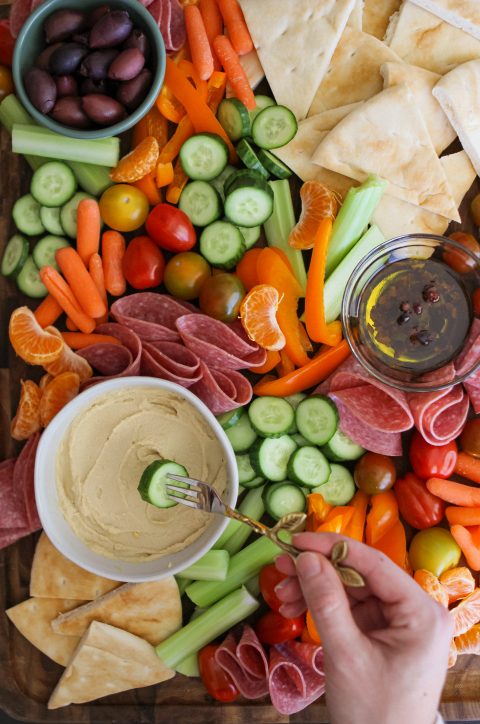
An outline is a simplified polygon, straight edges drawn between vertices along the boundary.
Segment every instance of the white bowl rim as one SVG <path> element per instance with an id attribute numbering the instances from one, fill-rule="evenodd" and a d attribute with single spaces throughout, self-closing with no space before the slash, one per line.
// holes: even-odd
<path id="1" fill-rule="evenodd" d="M 135 583 L 157 580 L 173 575 L 191 565 L 205 554 L 221 535 L 229 521 L 227 517 L 213 516 L 212 522 L 196 541 L 176 553 L 147 561 L 133 562 L 103 556 L 89 549 L 69 526 L 59 508 L 55 475 L 55 463 L 58 447 L 68 427 L 79 412 L 95 399 L 109 392 L 136 387 L 161 389 L 176 393 L 191 403 L 206 420 L 215 433 L 224 451 L 227 468 L 227 488 L 224 498 L 226 504 L 234 508 L 238 494 L 238 473 L 233 450 L 223 429 L 213 414 L 202 401 L 189 390 L 170 381 L 148 376 L 126 376 L 100 382 L 82 392 L 65 406 L 52 420 L 42 434 L 37 450 L 35 464 L 35 496 L 39 517 L 44 531 L 54 546 L 68 559 L 90 573 L 112 580 Z M 190 549 L 190 554 L 182 562 L 177 561 Z M 65 534 L 71 539 L 65 541 Z"/>

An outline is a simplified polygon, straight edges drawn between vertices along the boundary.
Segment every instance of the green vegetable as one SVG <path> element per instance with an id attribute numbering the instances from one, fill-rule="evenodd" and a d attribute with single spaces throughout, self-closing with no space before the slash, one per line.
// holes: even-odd
<path id="1" fill-rule="evenodd" d="M 176 580 L 179 590 L 180 596 L 184 596 L 183 595 L 186 589 L 190 582 L 190 580 L 186 578 L 181 578 L 177 576 L 175 576 Z"/>
<path id="2" fill-rule="evenodd" d="M 66 137 L 38 126 L 14 123 L 12 131 L 12 150 L 16 153 L 38 155 L 46 153 L 49 158 L 71 161 L 78 161 L 97 164 L 112 167 L 118 163 L 120 151 L 120 140 L 116 136 L 102 139 L 89 140 Z"/>
<path id="3" fill-rule="evenodd" d="M 252 531 L 246 524 L 236 520 L 231 520 L 220 537 L 213 546 L 216 549 L 226 548 L 231 556 L 238 552 L 243 546 Z M 238 507 L 238 511 L 243 514 L 256 520 L 260 520 L 264 513 L 265 509 L 262 499 L 262 489 L 256 488 L 247 492 L 244 498 Z M 231 539 L 235 536 L 236 540 L 240 531 L 244 537 L 243 541 L 232 550 Z"/>
<path id="4" fill-rule="evenodd" d="M 93 163 L 85 163 L 77 161 L 68 161 L 67 164 L 71 168 L 75 175 L 79 184 L 85 191 L 93 196 L 99 197 L 105 190 L 113 184 L 113 182 L 109 175 L 111 168 Z"/>
<path id="5" fill-rule="evenodd" d="M 175 671 L 191 678 L 200 676 L 198 661 L 198 651 L 195 651 L 183 660 L 175 667 Z M 194 620 L 206 611 L 206 610 L 196 607 L 193 612 L 190 618 L 190 622 Z"/>
<path id="6" fill-rule="evenodd" d="M 188 476 L 188 472 L 184 466 L 170 460 L 155 460 L 147 466 L 143 472 L 138 487 L 138 491 L 142 499 L 156 507 L 164 509 L 172 507 L 179 504 L 169 496 L 169 492 L 166 486 L 169 483 L 183 488 L 188 486 L 184 483 L 169 479 L 168 475 L 173 474 L 183 476 Z"/>
<path id="7" fill-rule="evenodd" d="M 255 574 L 245 585 L 245 586 L 252 596 L 256 597 L 261 594 L 260 593 L 259 576 Z"/>
<path id="8" fill-rule="evenodd" d="M 211 581 L 223 581 L 226 579 L 229 565 L 230 557 L 226 550 L 214 550 L 212 549 L 193 564 L 177 574 L 178 578 L 185 578 L 194 580 Z"/>
<path id="9" fill-rule="evenodd" d="M 0 121 L 11 135 L 14 124 L 33 124 L 33 120 L 23 107 L 15 95 L 11 94 L 6 97 L 0 104 Z M 34 171 L 49 160 L 49 159 L 38 156 L 25 155 L 25 159 Z"/>

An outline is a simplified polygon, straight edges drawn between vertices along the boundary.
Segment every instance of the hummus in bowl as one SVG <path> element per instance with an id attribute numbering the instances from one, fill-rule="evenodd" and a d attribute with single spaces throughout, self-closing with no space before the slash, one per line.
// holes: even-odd
<path id="1" fill-rule="evenodd" d="M 57 415 L 42 436 L 38 449 L 35 471 L 36 500 L 43 527 L 55 546 L 75 563 L 99 575 L 118 580 L 135 582 L 156 579 L 179 572 L 202 556 L 220 535 L 228 521 L 222 517 L 205 513 L 180 505 L 164 509 L 158 508 L 142 500 L 137 488 L 143 470 L 154 460 L 163 459 L 173 460 L 184 466 L 190 475 L 212 484 L 228 505 L 235 505 L 238 489 L 238 478 L 234 455 L 225 434 L 213 415 L 192 393 L 172 383 L 153 378 L 127 377 L 100 383 L 80 394 Z"/>

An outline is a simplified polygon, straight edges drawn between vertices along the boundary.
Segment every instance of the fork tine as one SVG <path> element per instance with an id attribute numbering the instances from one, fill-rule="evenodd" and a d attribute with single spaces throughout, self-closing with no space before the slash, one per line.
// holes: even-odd
<path id="1" fill-rule="evenodd" d="M 186 495 L 193 497 L 198 497 L 198 493 L 199 491 L 194 490 L 190 488 L 184 488 L 167 483 L 166 486 L 168 492 L 172 491 L 185 494 Z"/>
<path id="2" fill-rule="evenodd" d="M 178 503 L 195 509 L 199 509 L 199 507 L 197 503 L 187 500 L 183 498 L 177 498 L 176 496 L 172 495 L 168 495 L 168 498 Z"/>
<path id="3" fill-rule="evenodd" d="M 174 474 L 170 473 L 167 473 L 167 477 L 178 482 L 186 483 L 188 485 L 192 487 L 200 487 L 201 481 L 195 479 Z"/>

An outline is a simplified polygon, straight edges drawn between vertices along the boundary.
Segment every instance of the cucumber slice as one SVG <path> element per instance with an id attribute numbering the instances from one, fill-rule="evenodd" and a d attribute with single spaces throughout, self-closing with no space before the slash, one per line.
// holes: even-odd
<path id="1" fill-rule="evenodd" d="M 296 443 L 298 447 L 310 446 L 311 443 L 307 440 L 300 434 L 295 432 L 292 436 L 292 438 Z"/>
<path id="2" fill-rule="evenodd" d="M 40 209 L 40 218 L 47 232 L 54 235 L 59 236 L 63 235 L 65 233 L 60 220 L 61 207 L 48 207 L 42 206 Z"/>
<path id="3" fill-rule="evenodd" d="M 261 226 L 250 227 L 246 227 L 238 226 L 239 229 L 244 239 L 246 250 L 248 250 L 254 246 L 259 239 L 261 235 Z"/>
<path id="4" fill-rule="evenodd" d="M 234 451 L 238 453 L 247 451 L 254 443 L 257 437 L 257 435 L 250 423 L 250 421 L 246 411 L 242 409 L 240 418 L 237 423 L 230 427 L 225 431 Z"/>
<path id="5" fill-rule="evenodd" d="M 265 481 L 265 478 L 261 476 L 256 476 L 251 480 L 242 484 L 245 489 L 249 489 L 258 488 L 264 485 Z"/>
<path id="6" fill-rule="evenodd" d="M 225 196 L 224 191 L 224 187 L 227 181 L 233 173 L 236 173 L 236 170 L 234 166 L 228 164 L 222 172 L 222 173 L 210 181 L 211 184 L 216 190 L 219 194 L 223 203 Z"/>
<path id="7" fill-rule="evenodd" d="M 365 450 L 364 448 L 357 444 L 347 435 L 339 429 L 337 430 L 331 439 L 322 447 L 322 451 L 329 460 L 333 462 L 351 461 L 356 460 L 364 454 Z"/>
<path id="8" fill-rule="evenodd" d="M 251 127 L 251 117 L 247 108 L 241 101 L 235 98 L 223 99 L 218 108 L 217 115 L 218 120 L 231 140 L 234 141 L 249 135 Z"/>
<path id="9" fill-rule="evenodd" d="M 312 396 L 302 401 L 298 406 L 296 412 L 296 422 L 299 433 L 312 443 L 320 446 L 326 444 L 333 436 L 337 429 L 338 423 L 338 412 L 334 403 L 326 396 L 319 395 Z"/>
<path id="10" fill-rule="evenodd" d="M 32 195 L 42 206 L 49 207 L 55 207 L 60 206 L 69 201 L 75 192 L 77 187 L 77 182 L 74 173 L 66 164 L 59 161 L 51 161 L 42 165 L 34 172 L 31 183 L 30 190 Z"/>
<path id="11" fill-rule="evenodd" d="M 32 298 L 40 298 L 45 297 L 48 293 L 48 291 L 41 280 L 39 275 L 39 271 L 33 260 L 33 256 L 28 256 L 16 279 L 17 284 L 19 288 L 23 293 Z"/>
<path id="12" fill-rule="evenodd" d="M 267 486 L 262 497 L 264 502 L 267 513 L 273 518 L 277 520 L 290 513 L 300 513 L 305 511 L 307 502 L 305 495 L 300 487 L 288 481 L 284 481 L 273 485 Z"/>
<path id="13" fill-rule="evenodd" d="M 221 215 L 221 203 L 219 195 L 212 185 L 204 181 L 194 181 L 186 185 L 180 197 L 178 208 L 185 212 L 194 226 L 206 226 L 217 220 Z"/>
<path id="14" fill-rule="evenodd" d="M 241 226 L 250 227 L 256 226 L 264 223 L 273 214 L 273 193 L 269 186 L 263 181 L 261 185 L 258 180 L 254 185 L 244 186 L 244 181 L 236 181 L 230 185 L 226 198 L 224 211 L 227 218 L 233 223 Z"/>
<path id="15" fill-rule="evenodd" d="M 356 489 L 352 475 L 346 467 L 335 463 L 330 464 L 331 472 L 327 482 L 313 489 L 313 493 L 320 493 L 328 504 L 335 506 L 348 504 L 354 496 Z"/>
<path id="16" fill-rule="evenodd" d="M 19 231 L 29 236 L 37 235 L 45 233 L 45 228 L 41 220 L 40 213 L 40 205 L 31 194 L 27 194 L 16 201 L 13 207 L 12 212 L 13 219 Z"/>
<path id="17" fill-rule="evenodd" d="M 256 117 L 252 125 L 252 137 L 255 144 L 264 149 L 268 149 L 277 148 L 286 145 L 295 135 L 298 129 L 298 125 L 295 117 L 291 110 L 284 106 L 280 105 L 275 105 L 263 109 Z"/>
<path id="18" fill-rule="evenodd" d="M 297 448 L 296 444 L 292 438 L 288 435 L 284 435 L 276 438 L 267 438 L 257 441 L 253 447 L 250 456 L 252 466 L 258 474 L 272 481 L 281 481 L 286 479 L 288 462 L 290 457 Z"/>
<path id="19" fill-rule="evenodd" d="M 81 200 L 93 198 L 90 194 L 83 192 L 77 192 L 66 204 L 62 206 L 60 213 L 60 219 L 63 230 L 67 235 L 73 238 L 76 238 L 77 230 L 77 208 Z"/>
<path id="20" fill-rule="evenodd" d="M 268 179 L 270 174 L 260 161 L 257 155 L 250 144 L 246 139 L 243 139 L 237 144 L 236 149 L 239 157 L 247 168 L 255 171 L 260 174 L 263 178 Z"/>
<path id="21" fill-rule="evenodd" d="M 192 136 L 183 144 L 180 150 L 180 159 L 182 167 L 186 174 L 193 180 L 199 180 L 206 181 L 211 180 L 218 176 L 225 168 L 228 162 L 228 148 L 225 142 L 220 136 L 209 133 L 201 133 Z"/>
<path id="22" fill-rule="evenodd" d="M 170 473 L 183 476 L 189 476 L 185 467 L 173 461 L 167 460 L 157 460 L 150 463 L 144 471 L 141 477 L 138 487 L 138 491 L 143 500 L 159 508 L 169 508 L 178 504 L 169 497 L 166 486 L 168 482 L 179 487 L 189 487 L 184 483 L 172 480 L 166 476 Z"/>
<path id="23" fill-rule="evenodd" d="M 242 408 L 237 408 L 231 411 L 223 413 L 217 416 L 218 421 L 224 430 L 227 430 L 238 422 L 242 414 Z"/>
<path id="24" fill-rule="evenodd" d="M 200 252 L 211 265 L 218 268 L 228 270 L 232 269 L 243 256 L 246 250 L 244 239 L 239 229 L 228 221 L 216 221 L 204 228 L 201 234 L 199 248 Z"/>
<path id="25" fill-rule="evenodd" d="M 29 254 L 29 244 L 26 238 L 16 233 L 7 243 L 2 259 L 0 271 L 3 276 L 15 278 L 22 269 Z"/>
<path id="26" fill-rule="evenodd" d="M 296 410 L 298 406 L 301 402 L 307 398 L 307 394 L 300 392 L 299 392 L 288 396 L 283 399 L 285 399 L 289 402 L 292 407 Z"/>
<path id="27" fill-rule="evenodd" d="M 34 262 L 39 269 L 45 266 L 51 266 L 58 270 L 58 267 L 55 256 L 58 249 L 70 246 L 69 242 L 63 237 L 49 235 L 39 240 L 33 249 L 32 255 Z"/>
<path id="28" fill-rule="evenodd" d="M 250 458 L 248 454 L 235 455 L 237 466 L 239 479 L 239 483 L 243 485 L 248 483 L 253 480 L 256 476 L 255 471 L 251 465 Z"/>
<path id="29" fill-rule="evenodd" d="M 330 475 L 330 466 L 325 456 L 318 448 L 311 446 L 303 446 L 294 452 L 289 461 L 287 472 L 289 478 L 300 485 L 313 488 L 326 483 Z"/>
<path id="30" fill-rule="evenodd" d="M 248 413 L 252 426 L 258 434 L 264 437 L 279 437 L 288 433 L 292 426 L 295 420 L 295 414 L 291 405 L 285 400 L 279 397 L 267 396 L 256 398 L 249 406 Z"/>
<path id="31" fill-rule="evenodd" d="M 260 149 L 258 153 L 258 158 L 263 167 L 271 174 L 280 179 L 284 179 L 288 178 L 292 175 L 292 171 L 281 160 L 277 158 L 269 151 L 262 149 Z"/>
<path id="32" fill-rule="evenodd" d="M 227 196 L 234 183 L 242 181 L 244 186 L 254 186 L 258 183 L 260 183 L 262 188 L 266 180 L 258 172 L 248 169 L 242 169 L 230 175 L 226 180 L 224 186 L 224 195 Z"/>
<path id="33" fill-rule="evenodd" d="M 251 122 L 252 123 L 260 112 L 265 108 L 276 105 L 274 99 L 268 96 L 264 95 L 255 95 L 256 107 L 250 111 L 249 111 Z"/>

